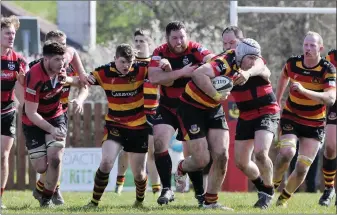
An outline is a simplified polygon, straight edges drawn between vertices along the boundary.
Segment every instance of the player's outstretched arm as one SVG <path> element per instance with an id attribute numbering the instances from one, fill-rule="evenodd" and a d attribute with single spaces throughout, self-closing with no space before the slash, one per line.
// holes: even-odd
<path id="1" fill-rule="evenodd" d="M 80 87 L 78 96 L 74 99 L 73 99 L 69 102 L 72 103 L 74 105 L 74 109 L 75 113 L 83 113 L 83 104 L 85 100 L 88 96 L 89 92 L 88 87 L 85 85 Z"/>
<path id="2" fill-rule="evenodd" d="M 178 70 L 173 71 L 169 72 L 164 71 L 161 67 L 149 67 L 148 71 L 149 73 L 149 79 L 152 84 L 168 86 L 172 85 L 173 81 L 182 77 L 182 73 Z"/>
<path id="3" fill-rule="evenodd" d="M 19 105 L 19 107 L 22 107 L 24 103 L 24 87 L 17 81 L 15 84 L 15 97 L 17 98 Z"/>
<path id="4" fill-rule="evenodd" d="M 281 73 L 280 78 L 279 76 L 276 92 L 276 98 L 279 105 L 281 108 L 281 101 L 286 88 L 287 87 L 289 82 L 289 78 L 286 74 L 286 65 L 285 65 L 282 72 Z"/>
<path id="5" fill-rule="evenodd" d="M 83 65 L 79 55 L 77 51 L 75 49 L 71 48 L 73 55 L 72 61 L 70 62 L 74 67 L 76 72 L 77 71 L 80 78 L 80 81 L 82 84 L 89 85 L 89 84 L 86 77 L 87 75 L 86 73 Z"/>

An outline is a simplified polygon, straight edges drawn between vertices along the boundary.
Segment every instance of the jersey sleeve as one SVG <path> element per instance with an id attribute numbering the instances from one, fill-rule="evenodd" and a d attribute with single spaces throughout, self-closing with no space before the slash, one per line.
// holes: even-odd
<path id="1" fill-rule="evenodd" d="M 206 48 L 201 45 L 202 44 L 196 43 L 192 43 L 192 49 L 193 49 L 197 50 L 193 52 L 193 53 L 195 57 L 198 61 L 203 62 L 204 57 L 212 53 Z"/>
<path id="2" fill-rule="evenodd" d="M 210 62 L 209 63 L 211 66 L 213 70 L 215 77 L 220 76 L 229 76 L 232 71 L 234 66 L 229 63 L 226 57 L 228 56 L 225 54 L 221 56 L 219 56 L 215 58 Z"/>
<path id="3" fill-rule="evenodd" d="M 335 88 L 336 88 L 336 69 L 330 62 L 326 62 L 327 65 L 328 63 L 328 66 L 326 72 L 324 74 L 324 89 Z"/>
<path id="4" fill-rule="evenodd" d="M 102 80 L 104 75 L 104 69 L 102 68 L 96 68 L 95 70 L 90 73 L 90 75 L 92 75 L 95 79 L 95 83 L 92 83 L 88 82 L 92 85 L 98 85 L 102 86 L 103 84 Z"/>
<path id="5" fill-rule="evenodd" d="M 148 66 L 151 67 L 159 67 L 160 60 L 162 59 L 161 55 L 160 52 L 161 54 L 161 49 L 163 48 L 159 47 L 155 49 L 153 53 L 150 61 Z"/>
<path id="6" fill-rule="evenodd" d="M 31 72 L 27 72 L 25 79 L 24 93 L 24 97 L 26 101 L 34 102 L 35 103 L 39 103 L 39 97 L 42 85 L 43 85 L 43 82 L 37 77 L 33 74 Z"/>

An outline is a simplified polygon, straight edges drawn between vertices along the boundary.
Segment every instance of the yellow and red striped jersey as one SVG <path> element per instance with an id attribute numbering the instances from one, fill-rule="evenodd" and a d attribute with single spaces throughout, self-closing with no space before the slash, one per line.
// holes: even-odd
<path id="1" fill-rule="evenodd" d="M 156 110 L 159 104 L 159 87 L 160 86 L 151 84 L 147 76 L 144 83 L 144 102 L 145 114 L 154 115 L 156 114 Z M 144 58 L 136 57 L 136 62 L 141 62 L 147 65 L 148 65 L 151 59 L 151 57 Z"/>
<path id="2" fill-rule="evenodd" d="M 308 68 L 303 65 L 304 55 L 299 55 L 301 56 L 292 57 L 288 59 L 283 69 L 283 74 L 288 77 L 289 77 L 291 82 L 298 82 L 306 89 L 318 92 L 322 92 L 326 89 L 336 87 L 336 72 L 335 68 L 331 63 L 326 60 L 322 58 L 320 62 L 313 68 Z M 298 91 L 290 90 L 288 98 L 281 117 L 292 120 L 300 124 L 314 127 L 318 126 L 322 126 L 325 124 L 326 114 L 326 106 L 299 93 Z"/>
<path id="3" fill-rule="evenodd" d="M 118 71 L 114 62 L 102 66 L 95 69 L 91 74 L 95 77 L 96 81 L 95 85 L 100 85 L 104 89 L 108 102 L 108 112 L 104 120 L 108 121 L 116 126 L 134 129 L 140 129 L 146 127 L 146 118 L 144 108 L 144 81 L 147 75 L 147 65 L 141 62 L 135 62 L 130 69 L 129 73 L 126 75 L 121 75 Z"/>

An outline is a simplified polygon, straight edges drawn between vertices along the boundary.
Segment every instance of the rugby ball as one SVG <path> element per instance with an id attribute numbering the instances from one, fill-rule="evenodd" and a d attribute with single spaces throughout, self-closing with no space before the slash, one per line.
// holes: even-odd
<path id="1" fill-rule="evenodd" d="M 231 91 L 233 87 L 233 83 L 232 79 L 226 76 L 219 76 L 212 79 L 211 80 L 213 87 L 220 93 L 227 92 Z"/>

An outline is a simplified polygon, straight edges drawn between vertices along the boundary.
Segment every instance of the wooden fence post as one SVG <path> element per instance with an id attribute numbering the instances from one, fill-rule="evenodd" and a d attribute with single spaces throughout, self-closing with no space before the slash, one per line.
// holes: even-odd
<path id="1" fill-rule="evenodd" d="M 16 143 L 12 146 L 9 157 L 9 173 L 7 182 L 6 189 L 14 189 L 15 187 L 14 177 L 15 171 L 15 162 L 16 150 L 18 142 L 16 139 Z M 17 132 L 17 129 L 16 130 Z"/>
<path id="2" fill-rule="evenodd" d="M 103 110 L 103 106 L 102 103 L 95 103 L 94 108 L 94 126 L 95 132 L 94 130 L 95 135 L 94 139 L 94 143 L 92 146 L 100 147 L 101 146 L 101 142 L 103 137 L 103 131 L 102 121 L 104 121 L 104 114 L 102 110 Z"/>
<path id="3" fill-rule="evenodd" d="M 18 112 L 17 123 L 17 167 L 16 165 L 17 171 L 17 189 L 22 190 L 24 190 L 26 187 L 26 153 L 25 138 L 23 134 L 22 123 L 22 111 L 20 108 Z"/>
<path id="4" fill-rule="evenodd" d="M 81 142 L 81 118 L 79 113 L 74 113 L 75 109 L 73 109 L 72 114 L 72 139 L 71 143 L 73 147 L 78 147 L 82 145 Z"/>
<path id="5" fill-rule="evenodd" d="M 93 117 L 92 110 L 92 104 L 90 103 L 85 103 L 83 109 L 84 107 L 83 122 L 83 138 L 84 136 L 83 142 L 83 146 L 86 147 L 91 147 L 92 145 L 92 124 L 92 115 Z"/>

